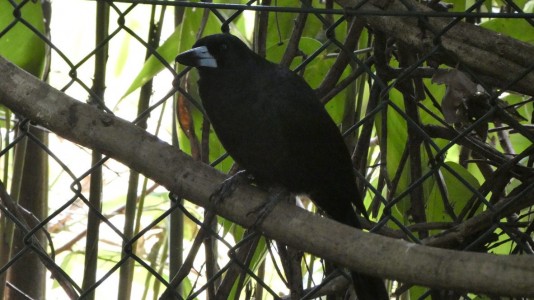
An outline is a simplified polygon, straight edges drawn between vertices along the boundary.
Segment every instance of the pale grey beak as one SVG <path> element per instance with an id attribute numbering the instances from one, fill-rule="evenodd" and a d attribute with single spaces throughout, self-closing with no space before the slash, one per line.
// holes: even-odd
<path id="1" fill-rule="evenodd" d="M 200 46 L 189 50 L 182 53 L 177 56 L 175 60 L 180 63 L 184 65 L 196 67 L 200 67 L 217 68 L 217 62 L 215 58 L 209 53 L 208 48 L 204 46 Z"/>

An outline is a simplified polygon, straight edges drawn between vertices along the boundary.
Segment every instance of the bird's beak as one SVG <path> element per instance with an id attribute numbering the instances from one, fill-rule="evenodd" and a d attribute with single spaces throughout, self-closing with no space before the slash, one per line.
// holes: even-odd
<path id="1" fill-rule="evenodd" d="M 204 46 L 200 46 L 189 50 L 182 53 L 177 56 L 175 60 L 180 63 L 184 65 L 196 67 L 200 67 L 217 68 L 217 63 L 215 58 L 209 53 L 208 48 Z"/>

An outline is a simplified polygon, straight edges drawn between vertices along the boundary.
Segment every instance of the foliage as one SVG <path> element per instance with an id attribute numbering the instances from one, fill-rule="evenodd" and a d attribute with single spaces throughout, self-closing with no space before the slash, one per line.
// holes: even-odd
<path id="1" fill-rule="evenodd" d="M 222 20 L 236 16 L 230 24 L 231 33 L 240 37 L 255 51 L 264 51 L 267 59 L 279 63 L 287 54 L 297 22 L 303 22 L 305 28 L 296 41 L 298 50 L 289 65 L 320 93 L 330 115 L 346 134 L 348 147 L 355 154 L 354 165 L 367 182 L 360 187 L 373 222 L 380 224 L 375 230 L 382 234 L 422 243 L 431 243 L 433 237 L 448 234 L 448 230 L 490 211 L 488 203 L 495 204 L 517 192 L 524 178 L 508 174 L 503 183 L 498 175 L 514 157 L 524 156 L 512 166 L 517 169 L 532 168 L 532 159 L 527 155 L 533 141 L 525 134 L 518 134 L 525 124 L 532 123 L 532 96 L 481 85 L 476 75 L 458 66 L 426 60 L 416 67 L 423 76 L 407 75 L 403 78 L 397 75 L 425 53 L 412 52 L 408 64 L 401 44 L 393 39 L 387 39 L 386 48 L 376 47 L 383 37 L 381 33 L 361 23 L 361 30 L 350 31 L 351 19 L 341 14 L 307 15 L 305 22 L 298 13 L 219 10 L 220 18 L 204 9 L 179 6 L 176 10 L 181 17 L 179 24 L 160 23 L 167 27 L 160 46 L 148 51 L 147 57 L 136 72 L 124 71 L 134 54 L 126 47 L 116 53 L 116 68 L 121 75 L 121 90 L 112 92 L 117 102 L 115 113 L 133 110 L 132 100 L 142 88 L 170 69 L 176 55 L 192 47 L 197 37 L 221 32 Z M 177 93 L 174 110 L 170 113 L 178 124 L 162 121 L 170 106 L 160 108 L 158 118 L 152 118 L 149 129 L 159 135 L 178 127 L 178 146 L 194 158 L 215 165 L 220 171 L 231 172 L 232 160 L 224 157 L 225 151 L 212 130 L 198 103 L 196 70 L 180 78 L 180 86 L 186 93 Z M 9 1 L 0 1 L 0 54 L 37 76 L 43 76 L 46 44 L 38 33 L 44 33 L 43 12 L 39 1 L 26 3 L 20 11 L 21 19 L 13 18 L 14 7 Z M 132 187 L 137 196 L 136 233 L 151 225 L 150 234 L 136 239 L 134 253 L 146 261 L 161 274 L 169 274 L 168 254 L 173 250 L 168 241 L 176 229 L 165 223 L 150 224 L 168 210 L 166 195 L 145 181 Z M 522 252 L 516 236 L 505 230 L 496 223 L 481 242 L 479 232 L 472 232 L 456 243 L 435 246 L 503 254 Z M 55 239 L 72 242 L 71 248 L 59 247 L 57 259 L 63 270 L 81 282 L 82 273 L 76 273 L 86 253 L 74 239 L 63 237 L 64 233 L 83 231 L 84 222 L 70 220 L 79 212 L 72 207 L 65 211 L 64 226 L 59 230 L 52 221 L 48 226 Z M 273 255 L 283 247 L 263 238 L 258 241 L 246 265 L 254 273 L 267 269 L 261 279 L 270 286 L 283 286 L 286 274 L 278 276 L 276 267 L 288 263 L 282 255 Z M 478 26 L 498 32 L 524 42 L 534 44 L 534 27 L 524 19 L 516 18 L 480 19 Z M 217 263 L 228 264 L 226 243 L 234 245 L 248 235 L 245 229 L 219 217 L 214 228 L 225 241 L 212 242 Z M 114 238 L 98 252 L 99 269 L 110 270 L 123 258 L 121 238 L 108 223 L 102 230 Z M 108 196 L 103 205 L 103 217 L 118 227 L 123 225 L 125 190 Z M 135 286 L 142 286 L 145 299 L 165 289 L 146 269 L 136 265 Z M 300 268 L 309 286 L 323 278 L 325 273 L 318 258 L 304 254 Z M 325 81 L 337 68 L 343 52 L 339 46 L 355 38 L 354 57 L 343 63 L 338 77 L 329 86 Z M 248 274 L 243 280 L 236 277 L 228 298 L 240 298 L 254 285 L 261 290 Z M 191 249 L 199 232 L 198 224 L 186 217 L 182 231 L 185 249 Z M 198 279 L 193 271 L 183 282 L 181 293 L 187 297 L 208 279 Z M 523 207 L 518 218 L 524 222 L 513 228 L 531 239 L 529 227 L 532 223 L 527 207 Z M 406 298 L 427 297 L 429 290 L 421 287 L 407 287 Z M 481 11 L 491 12 L 506 6 L 498 1 L 478 3 Z M 195 270 L 202 274 L 208 268 L 204 254 L 196 253 Z M 454 0 L 450 11 L 463 12 L 472 5 L 472 1 Z M 197 219 L 204 218 L 204 211 L 188 202 L 183 205 Z M 112 41 L 132 25 L 127 22 L 110 30 Z M 526 12 L 533 12 L 534 1 L 515 1 Z M 75 82 L 83 87 L 82 75 L 77 74 L 63 87 L 66 91 Z M 295 8 L 296 2 L 280 1 L 276 7 Z M 50 184 L 51 193 L 64 186 L 59 179 Z M 493 108 L 510 119 L 488 114 Z M 248 4 L 246 0 L 236 0 L 217 3 Z M 315 210 L 304 197 L 301 202 L 306 209 Z M 60 205 L 51 204 L 51 212 L 59 211 Z M 69 171 L 52 172 L 58 178 Z M 355 78 L 351 76 L 360 68 L 365 69 Z M 175 71 L 181 74 L 184 66 L 175 66 Z M 404 87 L 403 80 L 410 82 L 411 90 Z M 83 73 L 68 61 L 71 70 Z M 312 4 L 318 8 L 325 8 L 322 2 Z M 339 87 L 333 97 L 325 95 Z M 503 130 L 504 125 L 513 128 L 514 132 Z M 376 61 L 376 56 L 383 56 L 385 62 Z M 424 93 L 414 96 L 422 85 Z M 110 190 L 115 177 L 108 178 Z M 11 130 L 7 121 L 3 133 Z M 79 65 L 92 58 L 92 52 Z M 448 74 L 445 79 L 436 69 Z M 120 15 L 122 7 L 114 5 Z M 302 6 L 307 7 L 309 1 L 302 1 Z M 435 127 L 443 130 L 435 135 Z M 169 79 L 162 86 L 171 86 Z M 334 3 L 332 9 L 342 10 Z M 372 57 L 374 61 L 363 66 Z M 156 23 L 154 16 L 149 23 Z M 112 170 L 114 165 L 105 163 Z M 11 163 L 6 160 L 4 168 Z"/>

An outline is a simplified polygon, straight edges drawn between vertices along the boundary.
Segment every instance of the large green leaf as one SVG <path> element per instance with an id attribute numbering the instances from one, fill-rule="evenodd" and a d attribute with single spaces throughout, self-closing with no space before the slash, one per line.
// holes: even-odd
<path id="1" fill-rule="evenodd" d="M 29 26 L 38 32 L 44 33 L 44 18 L 40 1 L 29 1 L 24 4 L 20 10 L 21 18 L 30 24 L 28 26 L 17 20 L 13 15 L 15 8 L 11 5 L 9 1 L 0 1 L 0 33 L 12 25 L 15 25 L 8 29 L 6 33 L 0 37 L 0 55 L 1 55 L 23 69 L 37 77 L 42 77 L 45 60 L 45 43 Z M 22 1 L 14 1 L 19 4 Z"/>
<path id="2" fill-rule="evenodd" d="M 195 42 L 200 27 L 202 26 L 204 10 L 186 9 L 182 25 L 176 28 L 180 41 L 172 58 L 177 54 L 190 49 Z M 188 105 L 190 112 L 180 115 L 186 118 L 191 117 L 188 121 L 192 122 L 188 128 L 193 128 L 194 134 L 198 140 L 202 139 L 202 126 L 204 117 L 202 113 L 192 105 Z M 209 162 L 213 161 L 225 153 L 225 151 L 212 129 L 209 135 Z M 209 14 L 203 33 L 203 36 L 220 33 L 221 23 L 213 14 Z M 187 82 L 188 92 L 199 102 L 197 82 L 199 76 L 195 68 L 188 73 Z M 180 136 L 179 140 L 181 149 L 187 153 L 191 153 L 191 142 L 188 135 L 184 132 L 182 127 L 180 127 Z M 216 167 L 225 173 L 232 166 L 233 162 L 229 157 Z M 231 33 L 237 36 L 242 36 L 240 32 L 233 30 Z M 183 69 L 183 66 L 178 67 Z"/>
<path id="3" fill-rule="evenodd" d="M 123 98 L 127 96 L 132 92 L 141 87 L 149 81 L 156 75 L 163 70 L 164 66 L 159 59 L 152 55 L 145 61 L 145 63 L 141 70 L 135 78 L 123 96 Z M 179 52 L 179 48 L 181 39 L 181 31 L 177 28 L 157 50 L 158 54 L 162 56 L 168 63 L 171 63 Z"/>
<path id="4" fill-rule="evenodd" d="M 261 237 L 256 248 L 254 249 L 254 253 L 247 268 L 252 271 L 256 273 L 261 264 L 265 259 L 267 251 L 267 244 L 265 238 Z M 227 299 L 240 299 L 239 295 L 237 295 L 237 289 L 240 284 L 241 279 L 239 275 L 235 281 L 231 291 Z M 251 281 L 251 277 L 246 275 L 243 285 L 245 285 Z"/>
<path id="5" fill-rule="evenodd" d="M 317 88 L 320 84 L 332 66 L 335 60 L 327 58 L 325 55 L 319 55 L 305 67 L 304 78 L 309 85 L 313 88 Z M 346 90 L 343 90 L 325 105 L 325 107 L 336 123 L 340 123 L 345 112 L 345 106 L 343 101 L 346 101 Z M 306 37 L 302 37 L 299 42 L 299 49 L 305 56 L 309 56 L 322 46 L 321 42 L 313 38 Z M 274 62 L 279 62 L 282 58 L 286 50 L 288 40 L 284 40 L 283 43 L 276 43 L 267 48 L 267 59 Z M 303 56 L 297 56 L 292 62 L 290 68 L 293 69 L 300 65 L 303 60 Z M 349 70 L 347 67 L 342 77 L 349 75 Z"/>
<path id="6" fill-rule="evenodd" d="M 534 27 L 524 20 L 520 19 L 495 19 L 482 23 L 480 26 L 500 33 L 501 33 L 524 42 L 534 43 Z"/>
<path id="7" fill-rule="evenodd" d="M 203 11 L 190 8 L 186 8 L 184 14 L 183 23 L 176 27 L 174 31 L 165 41 L 161 46 L 156 49 L 157 53 L 169 63 L 172 64 L 177 54 L 191 48 L 196 40 L 196 30 L 200 27 Z M 125 93 L 123 98 L 127 96 L 132 92 L 141 87 L 149 81 L 156 75 L 164 69 L 164 66 L 159 59 L 152 55 L 145 62 L 141 70 L 137 75 Z M 205 32 L 209 34 L 216 33 L 221 23 L 210 13 Z M 183 68 L 183 66 L 179 66 L 179 68 Z"/>
<path id="8" fill-rule="evenodd" d="M 444 163 L 449 167 L 452 172 L 444 168 L 441 168 L 440 174 L 443 179 L 443 182 L 446 188 L 448 199 L 456 215 L 458 215 L 469 201 L 473 194 L 473 192 L 463 183 L 457 178 L 460 177 L 474 189 L 478 189 L 480 185 L 477 179 L 466 169 L 460 165 L 451 161 Z M 432 186 L 429 200 L 427 203 L 427 216 L 429 222 L 449 222 L 453 220 L 447 215 L 442 197 L 437 184 L 436 180 L 432 180 Z"/>
<path id="9" fill-rule="evenodd" d="M 382 113 L 376 119 L 376 125 L 380 136 L 385 133 L 387 133 L 387 142 L 386 167 L 389 180 L 391 180 L 396 176 L 397 172 L 401 172 L 402 174 L 397 186 L 396 195 L 404 191 L 409 184 L 409 162 L 401 166 L 401 160 L 407 144 L 408 135 L 407 132 L 407 124 L 404 118 L 396 110 L 388 106 L 386 123 L 388 128 L 382 128 Z M 390 100 L 401 109 L 404 109 L 404 106 L 401 94 L 395 90 L 390 91 Z M 397 204 L 397 206 L 403 215 L 409 210 L 409 200 L 407 196 Z"/>
<path id="10" fill-rule="evenodd" d="M 521 41 L 530 43 L 534 44 L 534 27 L 524 19 L 511 19 L 500 18 L 496 19 L 493 19 L 482 23 L 480 26 L 500 33 L 504 34 Z M 534 0 L 529 0 L 531 1 L 526 2 L 523 9 L 524 13 L 530 13 L 534 12 Z"/>

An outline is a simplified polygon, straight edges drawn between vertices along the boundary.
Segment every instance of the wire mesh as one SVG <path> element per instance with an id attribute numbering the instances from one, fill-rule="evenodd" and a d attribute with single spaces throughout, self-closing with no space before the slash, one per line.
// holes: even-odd
<path id="1" fill-rule="evenodd" d="M 178 1 L 89 1 L 71 7 L 96 11 L 95 21 L 81 16 L 81 11 L 68 16 L 50 14 L 49 2 L 1 0 L 0 42 L 7 48 L 9 39 L 22 32 L 45 50 L 36 70 L 27 64 L 25 69 L 64 92 L 112 114 L 116 114 L 190 153 L 192 157 L 228 172 L 232 163 L 219 144 L 210 143 L 210 129 L 193 86 L 195 72 L 171 64 L 172 56 L 211 29 L 205 24 L 218 24 L 220 30 L 248 35 L 256 52 L 273 58 L 308 78 L 346 136 L 361 189 L 372 217 L 366 228 L 372 232 L 425 245 L 468 251 L 507 254 L 532 254 L 531 190 L 534 186 L 532 162 L 534 134 L 531 128 L 534 60 L 526 58 L 514 46 L 533 47 L 521 41 L 479 37 L 478 27 L 490 20 L 506 20 L 532 34 L 534 15 L 527 4 L 508 0 L 497 6 L 482 0 L 460 9 L 435 0 L 416 4 L 409 1 L 306 1 L 286 3 L 252 0 L 242 4 Z M 0 274 L 3 294 L 18 298 L 88 298 L 105 295 L 123 299 L 166 298 L 210 298 L 233 295 L 237 298 L 314 298 L 322 287 L 333 285 L 348 274 L 339 268 L 329 274 L 318 272 L 329 264 L 221 219 L 175 195 L 170 195 L 155 183 L 108 157 L 67 142 L 19 114 L 4 109 L 3 143 L 0 152 L 3 174 L 0 190 L 0 215 L 3 253 Z M 24 205 L 25 171 L 16 164 L 46 163 L 48 170 L 37 175 L 46 182 L 44 196 L 35 199 L 45 203 L 41 212 Z M 391 281 L 392 296 L 407 293 L 416 298 L 476 299 L 477 294 L 437 290 Z M 33 256 L 46 276 L 35 271 L 39 283 L 26 286 L 15 276 Z M 300 282 L 301 291 L 294 291 L 287 256 L 301 257 L 307 275 Z M 56 3 L 53 10 L 63 6 L 66 12 L 76 1 Z M 384 16 L 403 21 L 388 28 Z M 35 160 L 29 149 L 42 153 L 44 160 Z M 293 21 L 294 26 L 280 26 L 281 19 Z M 65 16 L 67 27 L 53 27 Z M 81 45 L 76 53 L 66 46 L 77 43 Z M 493 59 L 507 65 L 485 66 Z M 309 27 L 320 28 L 312 39 Z M 343 114 L 333 108 L 345 105 Z M 402 9 L 386 9 L 393 3 Z M 317 68 L 329 61 L 327 70 Z M 246 26 L 255 32 L 243 34 Z M 46 22 L 38 27 L 40 15 Z M 309 208 L 306 198 L 300 203 Z"/>

